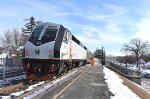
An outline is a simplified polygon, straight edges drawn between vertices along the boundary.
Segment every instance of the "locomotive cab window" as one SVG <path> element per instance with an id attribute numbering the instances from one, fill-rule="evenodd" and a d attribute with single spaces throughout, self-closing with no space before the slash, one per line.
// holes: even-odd
<path id="1" fill-rule="evenodd" d="M 42 39 L 44 42 L 44 43 L 48 42 L 55 41 L 56 36 L 58 29 L 46 29 L 46 31 L 43 36 Z"/>
<path id="2" fill-rule="evenodd" d="M 72 39 L 72 36 L 70 31 L 67 31 L 68 35 L 68 39 Z"/>
<path id="3" fill-rule="evenodd" d="M 65 31 L 63 40 L 66 41 L 68 41 L 68 35 L 67 31 Z"/>
<path id="4" fill-rule="evenodd" d="M 39 39 L 37 38 L 39 38 L 42 31 L 42 29 L 34 29 L 29 39 L 30 42 L 34 42 L 35 41 Z"/>

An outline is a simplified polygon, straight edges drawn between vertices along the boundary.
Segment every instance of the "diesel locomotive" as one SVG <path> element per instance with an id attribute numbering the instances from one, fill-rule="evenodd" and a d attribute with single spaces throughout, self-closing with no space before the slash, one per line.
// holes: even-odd
<path id="1" fill-rule="evenodd" d="M 49 22 L 45 23 L 40 23 L 34 27 L 34 28 L 29 38 L 24 47 L 23 52 L 23 56 L 22 63 L 26 76 L 28 80 L 35 80 L 37 81 L 53 79 L 56 76 L 58 76 L 62 74 L 63 73 L 67 73 L 68 70 L 82 66 L 86 64 L 89 58 L 90 52 L 68 29 L 63 26 L 62 25 Z"/>

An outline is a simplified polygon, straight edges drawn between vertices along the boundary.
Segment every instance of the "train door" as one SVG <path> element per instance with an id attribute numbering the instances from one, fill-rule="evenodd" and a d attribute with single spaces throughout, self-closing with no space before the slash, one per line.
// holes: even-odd
<path id="1" fill-rule="evenodd" d="M 59 73 L 63 73 L 63 72 L 67 73 L 68 69 L 68 61 L 67 63 L 68 55 L 68 47 L 69 49 L 68 45 L 69 39 L 67 30 L 66 29 L 64 34 L 62 43 L 60 53 L 60 60 L 61 58 L 60 65 L 60 69 Z"/>
<path id="2" fill-rule="evenodd" d="M 67 60 L 70 58 L 71 55 L 70 54 L 72 54 L 71 51 L 72 50 L 71 44 L 73 44 L 71 43 L 71 37 L 72 37 L 71 34 L 68 30 L 65 30 L 64 38 L 63 38 L 63 46 L 62 47 L 64 48 L 62 50 L 63 51 L 63 54 L 65 54 L 65 58 Z M 64 56 L 64 55 L 63 56 Z"/>
<path id="3" fill-rule="evenodd" d="M 71 40 L 71 36 L 72 38 L 70 31 L 66 29 L 65 31 L 64 38 L 63 39 L 65 44 L 63 45 L 66 46 L 66 54 L 67 54 L 65 59 L 65 63 L 67 70 L 67 71 L 71 69 L 72 69 L 72 47 L 71 43 L 72 45 Z"/>
<path id="4" fill-rule="evenodd" d="M 72 69 L 72 44 L 71 39 L 72 41 L 72 36 L 70 31 L 67 31 L 68 37 L 68 43 L 69 49 L 68 47 L 69 55 L 68 61 L 69 69 Z"/>

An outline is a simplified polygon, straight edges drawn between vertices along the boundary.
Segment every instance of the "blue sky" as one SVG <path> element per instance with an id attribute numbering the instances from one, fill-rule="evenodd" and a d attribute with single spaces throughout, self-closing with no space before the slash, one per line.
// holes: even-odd
<path id="1" fill-rule="evenodd" d="M 122 55 L 124 54 L 120 51 L 124 43 L 126 43 L 130 40 L 134 38 L 139 38 L 145 41 L 148 40 L 150 41 L 150 1 L 148 0 L 1 0 L 0 3 L 0 35 L 3 35 L 3 33 L 6 29 L 14 27 L 19 29 L 24 26 L 24 19 L 29 17 L 34 16 L 36 20 L 40 20 L 44 22 L 52 22 L 61 24 L 67 28 L 88 48 L 92 51 L 96 51 L 96 48 L 101 48 L 102 44 L 104 46 L 107 54 L 118 55 Z"/>

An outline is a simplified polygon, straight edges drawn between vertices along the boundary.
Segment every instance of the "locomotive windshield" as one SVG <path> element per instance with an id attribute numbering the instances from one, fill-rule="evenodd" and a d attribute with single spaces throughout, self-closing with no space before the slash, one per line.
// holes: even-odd
<path id="1" fill-rule="evenodd" d="M 33 43 L 35 41 L 39 39 L 37 38 L 39 38 L 42 31 L 42 29 L 34 29 L 29 39 L 29 41 Z"/>
<path id="2" fill-rule="evenodd" d="M 44 34 L 42 38 L 43 43 L 52 42 L 50 41 L 55 41 L 56 36 L 58 29 L 49 29 L 47 28 L 45 33 Z"/>
<path id="3" fill-rule="evenodd" d="M 34 39 L 38 39 L 42 30 L 37 30 L 35 29 L 32 34 L 31 37 Z"/>

